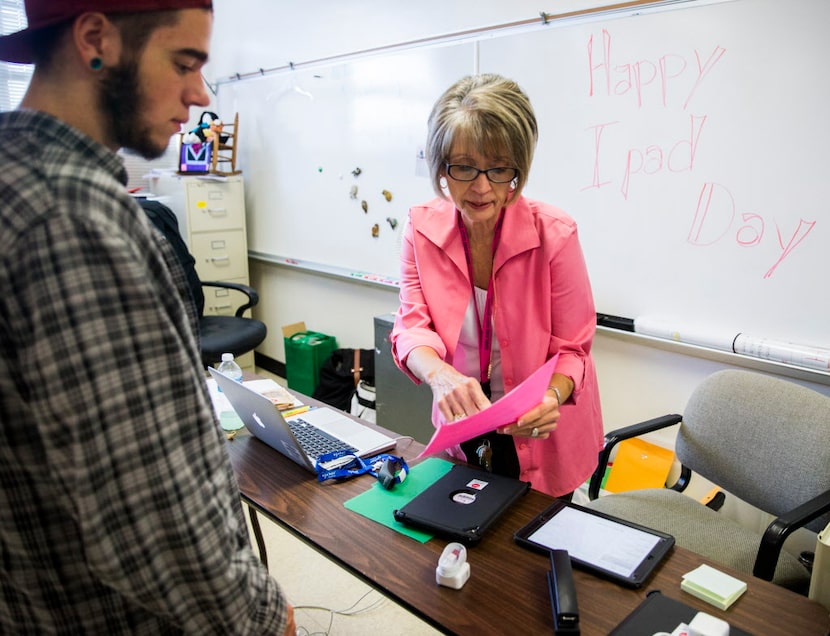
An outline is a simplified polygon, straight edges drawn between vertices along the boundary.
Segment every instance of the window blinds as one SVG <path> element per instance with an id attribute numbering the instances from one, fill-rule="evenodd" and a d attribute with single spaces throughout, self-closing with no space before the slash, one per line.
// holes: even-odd
<path id="1" fill-rule="evenodd" d="M 7 111 L 16 108 L 19 104 L 27 88 L 33 69 L 32 65 L 23 65 L 0 62 L 0 110 Z M 15 32 L 25 28 L 27 24 L 22 0 L 0 0 L 0 32 L 7 34 Z"/>

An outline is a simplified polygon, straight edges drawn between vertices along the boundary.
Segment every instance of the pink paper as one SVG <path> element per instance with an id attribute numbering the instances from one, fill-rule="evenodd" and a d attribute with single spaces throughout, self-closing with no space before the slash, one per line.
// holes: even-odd
<path id="1" fill-rule="evenodd" d="M 557 354 L 506 395 L 484 410 L 460 420 L 439 425 L 432 438 L 418 458 L 435 454 L 475 437 L 513 423 L 522 415 L 534 407 L 541 403 L 554 371 L 558 358 Z"/>

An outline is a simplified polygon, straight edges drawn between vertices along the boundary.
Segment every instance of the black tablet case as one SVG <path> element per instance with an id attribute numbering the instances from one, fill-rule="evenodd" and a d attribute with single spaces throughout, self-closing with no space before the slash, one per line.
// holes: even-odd
<path id="1" fill-rule="evenodd" d="M 451 470 L 401 508 L 394 511 L 395 519 L 405 524 L 423 529 L 470 546 L 477 544 L 488 527 L 520 497 L 526 493 L 531 484 L 519 480 L 494 474 L 464 465 L 454 465 Z M 469 486 L 476 481 L 486 482 L 486 486 L 479 490 Z M 473 499 L 470 503 L 461 503 L 452 498 L 460 493 L 460 500 Z"/>
<path id="2" fill-rule="evenodd" d="M 653 634 L 661 631 L 670 633 L 681 623 L 689 623 L 700 610 L 694 608 L 664 595 L 658 591 L 648 592 L 647 596 L 608 636 L 641 636 L 645 634 Z M 750 636 L 749 633 L 730 625 L 730 636 Z"/>

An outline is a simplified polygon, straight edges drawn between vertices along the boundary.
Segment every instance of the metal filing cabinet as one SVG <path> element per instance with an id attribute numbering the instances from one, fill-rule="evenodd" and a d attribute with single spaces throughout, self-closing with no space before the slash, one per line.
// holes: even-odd
<path id="1" fill-rule="evenodd" d="M 222 281 L 249 284 L 246 224 L 243 179 L 241 175 L 224 178 L 204 178 L 171 174 L 160 174 L 151 178 L 151 189 L 176 215 L 180 232 L 196 262 L 195 266 L 200 279 L 204 281 Z M 224 288 L 204 287 L 205 298 L 204 315 L 233 315 L 236 309 L 246 300 L 240 292 Z M 237 357 L 237 361 L 243 369 L 253 369 L 254 363 L 253 351 Z"/>
<path id="2" fill-rule="evenodd" d="M 434 431 L 431 420 L 432 392 L 426 384 L 417 385 L 395 365 L 391 352 L 390 335 L 395 315 L 390 313 L 374 317 L 376 411 L 377 423 L 402 435 L 408 435 L 425 444 L 431 439 Z"/>

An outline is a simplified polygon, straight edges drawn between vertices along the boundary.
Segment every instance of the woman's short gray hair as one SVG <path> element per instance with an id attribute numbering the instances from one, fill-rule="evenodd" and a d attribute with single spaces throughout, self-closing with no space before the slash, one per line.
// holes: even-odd
<path id="1" fill-rule="evenodd" d="M 463 78 L 448 88 L 435 104 L 429 117 L 426 154 L 434 190 L 438 195 L 446 198 L 440 182 L 445 173 L 445 165 L 456 142 L 466 144 L 486 156 L 507 158 L 518 171 L 514 196 L 518 196 L 526 184 L 538 136 L 537 121 L 529 99 L 516 82 L 496 74 L 482 74 Z"/>

